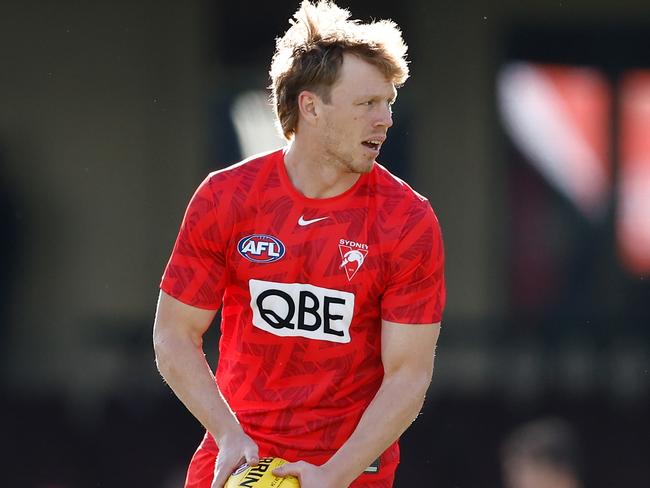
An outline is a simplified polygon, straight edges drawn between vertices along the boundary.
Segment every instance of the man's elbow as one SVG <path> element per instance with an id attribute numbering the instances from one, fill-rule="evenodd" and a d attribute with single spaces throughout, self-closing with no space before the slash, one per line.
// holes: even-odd
<path id="1" fill-rule="evenodd" d="M 420 398 L 424 399 L 432 380 L 432 368 L 425 367 L 425 368 L 418 367 L 413 369 L 405 368 L 401 368 L 394 371 L 386 371 L 384 380 L 394 384 L 394 385 L 402 390 L 404 386 L 408 386 L 408 391 L 412 394 L 414 398 Z"/>
<path id="2" fill-rule="evenodd" d="M 412 371 L 409 379 L 409 383 L 411 386 L 415 395 L 423 402 L 426 395 L 431 384 L 433 373 L 433 366 L 432 364 L 415 369 L 417 370 Z"/>
<path id="3" fill-rule="evenodd" d="M 187 328 L 174 326 L 176 323 L 168 322 L 156 322 L 154 326 L 153 335 L 153 345 L 155 360 L 158 370 L 166 380 L 169 374 L 174 374 L 177 368 L 182 361 L 181 357 L 186 359 L 188 354 L 202 354 L 202 340 L 200 335 L 194 333 L 191 329 Z"/>
<path id="4" fill-rule="evenodd" d="M 171 339 L 167 334 L 162 331 L 160 326 L 157 323 L 154 327 L 153 338 L 153 345 L 155 362 L 158 370 L 164 378 L 169 369 L 172 355 L 173 348 Z"/>
<path id="5" fill-rule="evenodd" d="M 414 388 L 423 399 L 426 394 L 432 381 L 432 369 L 427 369 L 419 372 L 417 374 L 413 375 L 412 384 Z"/>

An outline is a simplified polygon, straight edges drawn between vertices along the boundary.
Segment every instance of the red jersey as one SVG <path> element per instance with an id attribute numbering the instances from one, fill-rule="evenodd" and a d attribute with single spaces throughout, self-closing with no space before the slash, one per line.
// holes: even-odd
<path id="1" fill-rule="evenodd" d="M 283 150 L 252 157 L 234 166 L 210 174 L 198 188 L 188 207 L 160 288 L 166 293 L 191 306 L 214 310 L 222 308 L 221 334 L 216 378 L 220 390 L 246 432 L 259 444 L 261 456 L 279 456 L 291 461 L 304 460 L 319 465 L 328 460 L 351 434 L 382 382 L 381 341 L 381 319 L 410 325 L 440 322 L 445 300 L 442 241 L 438 222 L 428 201 L 377 163 L 343 194 L 327 199 L 309 199 L 293 188 L 285 168 Z M 400 455 L 396 443 L 383 454 L 378 470 L 391 478 Z M 208 433 L 199 449 L 213 458 L 218 449 Z"/>

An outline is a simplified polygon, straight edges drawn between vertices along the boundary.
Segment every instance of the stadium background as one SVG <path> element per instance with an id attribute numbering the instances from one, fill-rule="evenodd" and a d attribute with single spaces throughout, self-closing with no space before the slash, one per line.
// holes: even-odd
<path id="1" fill-rule="evenodd" d="M 410 48 L 412 77 L 399 93 L 395 124 L 381 160 L 429 197 L 441 221 L 446 241 L 448 302 L 433 381 L 423 413 L 403 439 L 403 459 L 396 486 L 487 488 L 502 486 L 498 449 L 505 436 L 522 421 L 550 415 L 569 420 L 579 433 L 588 487 L 650 486 L 650 396 L 650 280 L 645 233 L 624 234 L 621 220 L 628 190 L 624 187 L 626 135 L 626 73 L 640 74 L 641 85 L 639 133 L 650 141 L 643 78 L 650 69 L 650 2 L 639 0 L 599 1 L 578 0 L 481 2 L 477 1 L 340 1 L 359 19 L 391 17 L 400 24 Z M 0 382 L 2 485 L 42 488 L 176 486 L 202 430 L 162 382 L 154 367 L 150 333 L 159 279 L 189 195 L 207 172 L 235 161 L 253 144 L 274 144 L 258 123 L 259 94 L 265 87 L 274 38 L 284 31 L 295 2 L 122 1 L 104 2 L 5 0 L 0 6 Z M 557 141 L 543 137 L 545 122 L 517 102 L 529 87 L 506 82 L 523 66 L 566 80 L 584 77 L 591 90 L 595 140 L 608 177 L 587 203 L 570 190 L 592 174 L 564 172 L 578 156 L 555 152 L 556 179 L 548 177 L 534 146 L 509 126 L 514 113 L 532 118 L 544 147 L 554 147 Z M 650 182 L 637 188 L 633 229 L 648 229 Z M 648 172 L 648 148 L 637 148 L 637 158 Z M 217 334 L 212 331 L 207 349 L 213 356 Z"/>

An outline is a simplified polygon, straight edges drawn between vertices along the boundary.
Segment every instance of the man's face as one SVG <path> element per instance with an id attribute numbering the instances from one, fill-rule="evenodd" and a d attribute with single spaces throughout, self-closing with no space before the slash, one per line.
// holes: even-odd
<path id="1" fill-rule="evenodd" d="M 392 115 L 391 106 L 396 97 L 396 90 L 393 84 L 374 66 L 354 55 L 345 54 L 338 81 L 331 87 L 329 103 L 321 103 L 322 118 L 319 123 L 321 142 L 325 152 L 325 162 L 343 167 L 348 172 L 361 173 L 370 171 L 382 145 L 386 138 L 388 128 L 392 126 Z"/>

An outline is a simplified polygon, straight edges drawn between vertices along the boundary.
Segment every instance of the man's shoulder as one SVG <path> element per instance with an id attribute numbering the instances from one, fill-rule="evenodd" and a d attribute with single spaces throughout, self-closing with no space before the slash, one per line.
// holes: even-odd
<path id="1" fill-rule="evenodd" d="M 269 151 L 251 156 L 239 162 L 218 170 L 211 172 L 207 177 L 211 184 L 225 184 L 232 185 L 235 181 L 242 180 L 250 180 L 273 168 L 278 157 L 281 157 L 283 149 L 277 149 Z"/>
<path id="2" fill-rule="evenodd" d="M 422 229 L 439 226 L 438 219 L 429 199 L 415 190 L 406 182 L 392 173 L 387 168 L 376 162 L 374 170 L 375 193 L 381 201 L 380 205 L 383 210 L 383 215 L 401 228 L 401 232 L 405 233 L 418 228 Z"/>
<path id="3" fill-rule="evenodd" d="M 374 171 L 375 175 L 375 183 L 378 191 L 382 194 L 391 197 L 405 198 L 412 202 L 416 206 L 424 205 L 425 206 L 429 205 L 429 200 L 410 186 L 407 182 L 395 175 L 383 165 L 379 163 L 375 163 Z"/>

